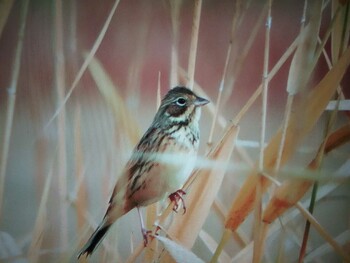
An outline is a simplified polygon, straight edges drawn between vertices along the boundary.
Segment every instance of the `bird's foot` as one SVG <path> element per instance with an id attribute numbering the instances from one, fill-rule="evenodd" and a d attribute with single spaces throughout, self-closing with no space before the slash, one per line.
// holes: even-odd
<path id="1" fill-rule="evenodd" d="M 184 190 L 180 189 L 175 192 L 169 195 L 169 198 L 171 202 L 174 202 L 173 212 L 174 210 L 176 213 L 179 207 L 179 201 L 181 200 L 184 213 L 183 211 L 183 214 L 187 213 L 186 212 L 186 208 L 184 200 L 182 196 L 186 194 L 186 192 Z"/>
<path id="2" fill-rule="evenodd" d="M 148 239 L 149 235 L 153 232 L 150 230 L 148 230 L 144 228 L 141 228 L 141 230 L 143 237 L 144 243 L 144 247 L 146 247 L 148 243 Z"/>

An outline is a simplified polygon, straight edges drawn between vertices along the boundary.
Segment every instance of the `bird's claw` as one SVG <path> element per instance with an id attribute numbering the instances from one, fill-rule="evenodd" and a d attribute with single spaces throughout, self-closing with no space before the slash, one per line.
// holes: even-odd
<path id="1" fill-rule="evenodd" d="M 148 230 L 144 228 L 142 228 L 142 233 L 144 242 L 144 246 L 146 247 L 148 243 L 148 236 L 153 232 L 150 230 Z"/>
<path id="2" fill-rule="evenodd" d="M 174 202 L 173 212 L 174 210 L 176 213 L 179 207 L 179 201 L 181 200 L 183 208 L 183 214 L 187 213 L 186 212 L 186 208 L 184 200 L 182 196 L 186 194 L 186 192 L 184 190 L 180 189 L 175 192 L 169 195 L 169 198 L 171 202 Z"/>

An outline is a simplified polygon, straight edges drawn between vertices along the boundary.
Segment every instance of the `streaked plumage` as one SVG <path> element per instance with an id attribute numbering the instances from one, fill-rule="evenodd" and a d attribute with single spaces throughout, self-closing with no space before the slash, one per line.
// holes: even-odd
<path id="1" fill-rule="evenodd" d="M 177 87 L 170 90 L 163 99 L 160 107 L 157 112 L 151 125 L 135 148 L 130 159 L 117 182 L 109 202 L 109 206 L 105 215 L 99 226 L 79 253 L 78 257 L 84 254 L 90 255 L 94 251 L 105 235 L 111 225 L 120 217 L 136 207 L 145 206 L 156 202 L 170 195 L 173 201 L 175 196 L 181 199 L 177 191 L 181 189 L 194 167 L 197 152 L 199 143 L 199 120 L 201 113 L 200 107 L 208 103 L 209 101 L 199 97 L 190 90 L 184 87 Z M 142 227 L 144 237 L 145 239 L 145 233 Z"/>

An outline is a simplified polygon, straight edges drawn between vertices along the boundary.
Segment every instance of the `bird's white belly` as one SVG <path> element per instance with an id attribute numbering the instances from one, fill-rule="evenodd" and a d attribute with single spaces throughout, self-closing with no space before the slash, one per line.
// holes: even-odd
<path id="1" fill-rule="evenodd" d="M 163 199 L 180 189 L 181 189 L 184 184 L 189 177 L 194 167 L 196 159 L 196 153 L 174 153 L 172 154 L 168 153 L 161 156 L 163 157 L 157 158 L 157 164 L 153 166 L 149 172 L 145 183 L 145 187 L 136 192 L 133 196 L 134 201 L 139 204 L 145 206 L 153 203 Z"/>
<path id="2" fill-rule="evenodd" d="M 171 162 L 164 165 L 164 172 L 159 176 L 164 177 L 160 180 L 164 180 L 164 184 L 166 187 L 168 193 L 172 193 L 180 189 L 184 184 L 190 175 L 194 167 L 196 159 L 196 154 L 192 152 L 190 153 L 178 153 L 173 155 Z"/>

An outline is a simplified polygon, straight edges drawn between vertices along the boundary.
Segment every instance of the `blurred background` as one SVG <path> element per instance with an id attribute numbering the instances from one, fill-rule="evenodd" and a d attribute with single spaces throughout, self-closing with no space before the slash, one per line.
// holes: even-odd
<path id="1" fill-rule="evenodd" d="M 150 124 L 157 108 L 157 89 L 159 85 L 162 97 L 172 86 L 187 84 L 186 74 L 190 52 L 194 1 L 146 1 L 136 0 L 120 1 L 101 42 L 91 64 L 84 72 L 66 101 L 65 99 L 80 69 L 99 36 L 115 2 L 84 0 L 61 1 L 31 0 L 24 15 L 26 1 L 0 1 L 0 128 L 2 167 L 4 171 L 2 200 L 0 218 L 0 231 L 9 235 L 1 240 L 5 248 L 16 251 L 11 260 L 0 254 L 0 260 L 44 261 L 58 259 L 63 253 L 74 254 L 88 225 L 94 228 L 104 214 L 112 187 L 137 141 Z M 222 1 L 203 0 L 201 11 L 194 79 L 214 105 L 222 82 L 227 54 L 230 49 L 219 119 L 212 141 L 217 142 L 225 128 L 219 120 L 234 118 L 263 80 L 267 4 L 263 1 Z M 321 195 L 316 204 L 314 214 L 325 229 L 335 238 L 342 234 L 340 245 L 349 248 L 350 198 L 349 179 L 344 182 L 326 180 L 320 183 Z M 273 67 L 300 33 L 305 1 L 284 0 L 272 2 L 271 19 L 269 69 Z M 278 262 L 278 248 L 283 239 L 284 262 L 297 262 L 306 219 L 293 209 L 283 227 L 279 226 L 267 239 L 264 262 Z M 266 126 L 266 143 L 282 124 L 288 94 L 286 90 L 292 56 L 290 56 L 269 83 Z M 241 120 L 237 145 L 255 162 L 259 157 L 259 144 L 261 128 L 261 101 L 259 97 Z M 133 245 L 139 243 L 141 238 L 137 213 L 133 211 L 117 223 L 114 230 L 118 239 L 113 245 L 122 261 L 127 260 Z M 285 168 L 301 172 L 314 157 L 323 139 L 328 110 L 310 133 Z M 244 181 L 249 167 L 240 154 L 234 152 L 231 162 L 236 168 L 227 172 L 217 197 L 227 210 Z M 342 262 L 341 258 L 332 248 L 317 254 L 317 249 L 328 244 L 311 228 L 306 262 Z M 321 170 L 330 176 L 349 159 L 349 147 L 345 144 L 327 156 Z M 324 1 L 319 34 L 321 40 L 330 26 L 335 4 L 343 5 L 349 13 L 349 1 Z M 321 55 L 305 90 L 295 96 L 298 103 L 328 72 L 327 60 Z M 200 157 L 205 155 L 213 117 L 213 108 L 203 108 L 201 123 L 201 140 Z M 224 224 L 213 209 L 206 220 L 203 230 L 219 243 Z M 199 237 L 192 251 L 206 262 L 210 260 L 212 253 L 203 240 Z M 248 245 L 252 238 L 252 216 L 240 227 Z M 226 248 L 230 261 L 242 250 L 242 246 L 231 240 Z M 23 52 L 15 63 L 18 38 L 24 16 Z M 350 76 L 348 69 L 342 80 L 344 101 L 350 96 L 349 82 Z M 349 122 L 347 112 L 339 111 L 335 127 Z M 7 123 L 11 102 L 14 110 L 11 125 Z M 331 41 L 326 41 L 325 51 L 331 53 Z M 41 243 L 37 248 L 31 241 L 37 236 Z M 306 24 L 313 10 L 306 9 Z M 16 94 L 11 94 L 11 84 L 16 83 Z M 179 67 L 178 74 L 173 75 L 174 65 Z M 308 206 L 309 191 L 303 200 Z M 38 256 L 33 258 L 32 251 L 38 251 Z M 19 75 L 15 76 L 15 70 L 19 65 Z M 10 137 L 5 136 L 8 128 Z M 83 217 L 80 208 L 84 208 Z"/>

